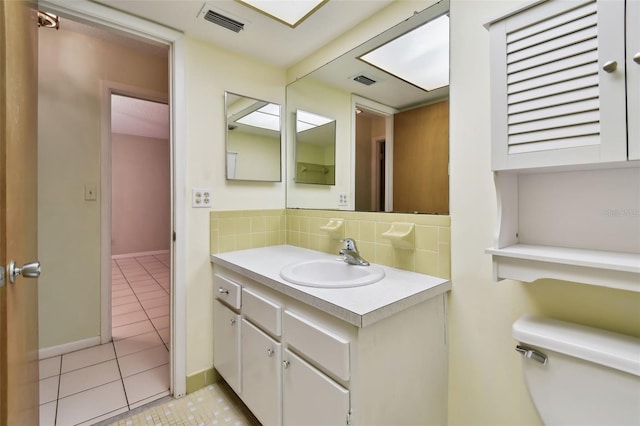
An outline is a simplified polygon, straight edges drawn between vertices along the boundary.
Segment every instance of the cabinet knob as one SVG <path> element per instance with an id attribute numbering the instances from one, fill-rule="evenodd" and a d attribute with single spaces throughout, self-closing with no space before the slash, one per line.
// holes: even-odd
<path id="1" fill-rule="evenodd" d="M 615 61 L 607 61 L 602 67 L 605 72 L 609 73 L 613 73 L 617 68 L 617 62 Z"/>
<path id="2" fill-rule="evenodd" d="M 284 369 L 287 369 L 290 365 L 290 361 L 286 360 L 285 361 L 284 359 L 283 364 Z"/>
<path id="3" fill-rule="evenodd" d="M 237 323 L 236 319 L 230 319 L 230 325 L 233 326 Z"/>
<path id="4" fill-rule="evenodd" d="M 229 294 L 229 290 L 225 289 L 221 287 L 220 287 L 218 291 L 219 291 L 220 294 L 227 294 L 227 295 Z"/>
<path id="5" fill-rule="evenodd" d="M 267 351 L 268 358 L 269 357 L 273 357 L 274 353 L 274 350 L 271 348 L 270 347 Z"/>
<path id="6" fill-rule="evenodd" d="M 638 64 L 640 64 L 640 52 L 638 52 L 634 55 L 633 60 L 634 62 Z"/>

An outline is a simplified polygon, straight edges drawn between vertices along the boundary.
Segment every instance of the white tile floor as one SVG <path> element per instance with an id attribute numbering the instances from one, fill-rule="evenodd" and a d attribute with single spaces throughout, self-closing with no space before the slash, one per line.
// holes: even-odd
<path id="1" fill-rule="evenodd" d="M 116 259 L 112 261 L 112 330 L 113 342 L 106 344 L 46 359 L 40 361 L 40 424 L 61 426 L 74 425 L 89 425 L 141 406 L 169 394 L 169 254 Z"/>

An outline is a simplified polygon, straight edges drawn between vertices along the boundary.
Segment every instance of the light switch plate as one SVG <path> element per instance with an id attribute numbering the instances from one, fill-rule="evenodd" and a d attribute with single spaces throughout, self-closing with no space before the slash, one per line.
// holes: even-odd
<path id="1" fill-rule="evenodd" d="M 212 192 L 210 188 L 193 188 L 192 197 L 192 207 L 197 208 L 212 208 Z"/>
<path id="2" fill-rule="evenodd" d="M 85 201 L 96 201 L 97 199 L 97 185 L 95 184 L 85 184 L 84 189 L 84 197 Z"/>

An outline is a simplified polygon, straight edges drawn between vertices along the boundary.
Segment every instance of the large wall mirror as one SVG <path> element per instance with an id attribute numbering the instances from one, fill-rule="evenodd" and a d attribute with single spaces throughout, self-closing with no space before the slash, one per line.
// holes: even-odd
<path id="1" fill-rule="evenodd" d="M 281 107 L 277 104 L 225 91 L 225 112 L 227 129 L 226 136 L 226 180 L 262 181 L 281 182 Z"/>
<path id="2" fill-rule="evenodd" d="M 328 193 L 300 185 L 293 179 L 287 180 L 287 208 L 346 209 L 360 211 L 376 211 L 449 214 L 449 178 L 448 173 L 449 151 L 449 31 L 449 0 L 443 0 L 424 10 L 287 86 L 287 113 L 293 115 L 297 108 L 319 111 L 336 119 L 336 186 Z M 409 57 L 429 57 L 427 65 L 404 65 L 404 69 L 393 68 L 407 58 L 398 57 L 397 52 Z M 338 195 L 347 193 L 349 201 L 347 205 L 340 205 Z M 391 65 L 383 63 L 390 58 L 384 49 L 392 52 Z M 288 161 L 287 168 L 294 168 L 294 161 Z M 287 145 L 295 143 L 287 134 Z M 295 175 L 296 170 L 290 170 L 289 176 Z M 432 79 L 423 82 L 423 77 Z"/>

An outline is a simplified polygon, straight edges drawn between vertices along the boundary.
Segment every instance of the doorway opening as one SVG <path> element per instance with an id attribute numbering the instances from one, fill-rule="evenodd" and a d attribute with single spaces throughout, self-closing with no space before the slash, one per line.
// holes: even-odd
<path id="1" fill-rule="evenodd" d="M 372 192 L 376 196 L 372 204 L 380 211 L 384 211 L 385 207 L 385 200 L 386 164 L 386 143 L 385 139 L 378 139 L 374 141 L 376 154 L 373 160 L 374 164 L 373 177 L 372 181 L 375 185 Z"/>
<path id="2" fill-rule="evenodd" d="M 393 115 L 385 111 L 375 110 L 356 103 L 355 112 L 355 181 L 355 211 L 387 211 L 391 209 L 390 202 L 392 198 L 389 191 L 392 186 L 391 176 L 392 158 L 390 151 L 392 144 L 392 131 Z"/>
<path id="3" fill-rule="evenodd" d="M 134 359 L 141 365 L 138 372 L 148 385 L 127 389 L 127 378 L 123 377 L 128 399 L 149 401 L 169 394 L 170 382 L 169 374 L 171 269 L 171 193 L 169 108 L 167 104 L 150 99 L 124 95 L 112 90 L 110 96 L 110 114 L 111 118 L 110 139 L 111 160 L 110 169 L 111 191 L 110 195 L 111 289 L 111 317 L 107 321 L 111 326 L 111 335 L 119 364 L 126 364 Z M 135 397 L 129 399 L 129 393 L 138 392 Z"/>

